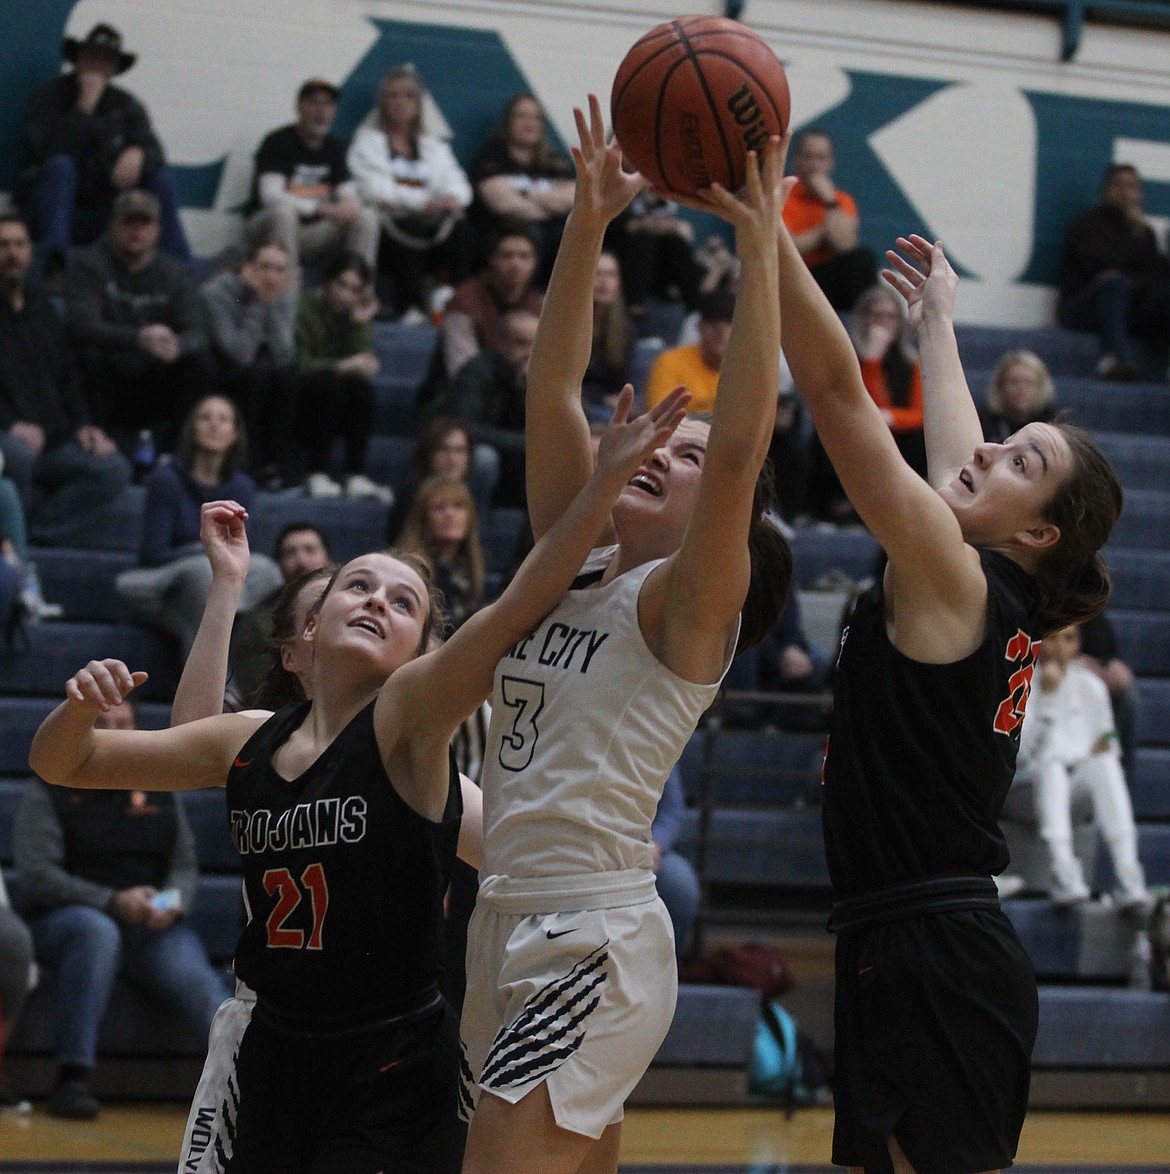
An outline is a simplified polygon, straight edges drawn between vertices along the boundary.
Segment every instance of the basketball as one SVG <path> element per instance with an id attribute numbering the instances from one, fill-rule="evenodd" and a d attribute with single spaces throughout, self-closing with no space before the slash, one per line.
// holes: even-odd
<path id="1" fill-rule="evenodd" d="M 691 15 L 664 23 L 650 30 L 631 47 L 618 70 L 611 93 L 611 118 L 614 134 L 625 156 L 657 189 L 687 197 L 716 181 L 733 192 L 745 183 L 747 152 L 762 149 L 770 136 L 786 132 L 790 113 L 790 95 L 784 68 L 769 46 L 755 33 L 733 19 Z"/>

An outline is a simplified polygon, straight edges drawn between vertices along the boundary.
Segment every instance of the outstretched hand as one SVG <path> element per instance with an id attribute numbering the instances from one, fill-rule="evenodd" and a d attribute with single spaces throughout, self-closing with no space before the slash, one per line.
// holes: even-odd
<path id="1" fill-rule="evenodd" d="M 149 678 L 146 672 L 131 672 L 122 661 L 110 658 L 99 661 L 91 661 L 67 682 L 65 688 L 67 700 L 82 709 L 95 713 L 105 713 L 115 706 L 120 705 L 125 697 Z"/>
<path id="2" fill-rule="evenodd" d="M 782 209 L 796 180 L 783 178 L 784 161 L 791 135 L 787 134 L 782 138 L 774 136 L 768 140 L 761 159 L 755 151 L 748 152 L 745 186 L 735 195 L 716 183 L 698 194 L 705 209 L 730 222 L 736 228 L 737 252 L 742 258 L 757 250 L 773 252 L 782 221 Z"/>
<path id="3" fill-rule="evenodd" d="M 898 251 L 888 250 L 885 255 L 892 268 L 882 270 L 882 276 L 906 300 L 910 325 L 918 329 L 925 318 L 951 318 L 953 314 L 958 278 L 945 255 L 941 242 L 931 242 L 915 233 L 907 237 L 899 237 L 896 242 Z"/>
<path id="4" fill-rule="evenodd" d="M 200 539 L 212 567 L 213 575 L 246 578 L 250 561 L 250 551 L 245 526 L 249 514 L 243 507 L 232 500 L 217 500 L 202 505 L 200 519 Z"/>
<path id="5" fill-rule="evenodd" d="M 570 148 L 576 171 L 576 185 L 574 208 L 578 214 L 594 218 L 606 225 L 619 215 L 646 184 L 640 173 L 624 171 L 621 148 L 614 139 L 607 140 L 600 102 L 595 94 L 588 96 L 589 119 L 580 108 L 574 108 L 574 116 L 581 144 Z"/>
<path id="6" fill-rule="evenodd" d="M 634 394 L 632 385 L 626 384 L 621 391 L 612 418 L 600 438 L 597 462 L 598 475 L 620 474 L 624 480 L 631 476 L 654 451 L 668 440 L 685 417 L 692 395 L 682 387 L 677 388 L 647 412 L 630 420 L 629 414 L 633 404 Z"/>

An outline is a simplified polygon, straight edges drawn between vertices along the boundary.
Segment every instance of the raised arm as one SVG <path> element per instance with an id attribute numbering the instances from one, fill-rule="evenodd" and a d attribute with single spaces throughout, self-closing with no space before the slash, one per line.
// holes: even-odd
<path id="1" fill-rule="evenodd" d="M 375 716 L 385 754 L 401 739 L 442 750 L 443 756 L 453 731 L 490 693 L 497 661 L 559 603 L 581 568 L 619 493 L 645 458 L 670 437 L 682 419 L 689 396 L 681 390 L 653 410 L 630 421 L 633 391 L 624 388 L 612 421 L 602 438 L 596 470 L 554 527 L 540 538 L 499 599 L 473 615 L 440 648 L 398 669 L 383 688 Z"/>
<path id="2" fill-rule="evenodd" d="M 120 660 L 92 661 L 66 683 L 66 700 L 47 716 L 34 737 L 29 756 L 30 767 L 47 783 L 72 787 L 164 791 L 187 790 L 224 785 L 233 760 L 263 719 L 245 715 L 223 715 L 161 731 L 119 731 L 94 729 L 97 715 L 110 709 L 146 680 L 146 673 L 130 671 Z"/>
<path id="3" fill-rule="evenodd" d="M 776 138 L 767 144 L 760 167 L 754 152 L 749 156 L 747 189 L 739 198 L 717 187 L 710 190 L 710 207 L 734 225 L 740 276 L 730 338 L 721 369 L 696 502 L 680 547 L 648 580 L 640 602 L 641 625 L 651 647 L 669 668 L 690 681 L 707 682 L 717 680 L 726 662 L 728 644 L 747 595 L 751 574 L 748 540 L 757 480 L 769 448 L 775 422 L 781 336 L 775 244 L 783 205 L 782 174 L 785 144 Z"/>
<path id="4" fill-rule="evenodd" d="M 600 103 L 595 95 L 589 95 L 589 123 L 580 109 L 574 110 L 581 144 L 572 150 L 577 176 L 574 204 L 568 218 L 545 297 L 528 371 L 526 403 L 526 478 L 529 515 L 535 537 L 540 539 L 559 519 L 593 473 L 588 423 L 580 405 L 581 385 L 591 356 L 593 322 L 592 287 L 605 229 L 645 185 L 640 175 L 623 172 L 620 147 L 614 142 L 607 143 Z"/>
<path id="5" fill-rule="evenodd" d="M 250 554 L 245 528 L 247 512 L 235 501 L 216 501 L 203 504 L 201 509 L 200 538 L 212 568 L 212 581 L 196 638 L 187 657 L 172 705 L 171 725 L 176 726 L 222 713 L 227 683 L 231 637 L 234 620 L 249 568 Z"/>

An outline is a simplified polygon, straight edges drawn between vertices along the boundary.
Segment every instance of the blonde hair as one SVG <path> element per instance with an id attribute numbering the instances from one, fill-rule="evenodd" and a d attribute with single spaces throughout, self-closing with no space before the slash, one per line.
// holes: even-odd
<path id="1" fill-rule="evenodd" d="M 1012 349 L 1002 355 L 992 373 L 986 396 L 986 405 L 989 411 L 1001 415 L 1009 415 L 1003 396 L 1003 385 L 1009 370 L 1016 365 L 1026 367 L 1037 377 L 1037 399 L 1028 410 L 1033 414 L 1051 408 L 1055 400 L 1055 387 L 1047 366 L 1037 354 L 1027 349 Z"/>
<path id="2" fill-rule="evenodd" d="M 416 491 L 398 539 L 398 547 L 404 551 L 413 551 L 423 555 L 433 563 L 438 563 L 438 548 L 429 530 L 428 513 L 437 499 L 452 500 L 469 511 L 467 531 L 459 545 L 457 556 L 464 564 L 471 581 L 472 593 L 476 606 L 483 600 L 485 585 L 485 558 L 479 535 L 476 506 L 470 490 L 465 481 L 441 475 L 431 475 L 423 480 Z"/>

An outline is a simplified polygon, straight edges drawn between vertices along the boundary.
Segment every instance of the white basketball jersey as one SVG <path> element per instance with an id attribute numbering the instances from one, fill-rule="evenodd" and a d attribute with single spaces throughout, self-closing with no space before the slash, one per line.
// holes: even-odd
<path id="1" fill-rule="evenodd" d="M 699 685 L 683 680 L 657 660 L 641 635 L 637 614 L 638 595 L 646 577 L 658 562 L 649 562 L 615 578 L 609 584 L 570 591 L 555 610 L 527 637 L 502 658 L 496 670 L 483 782 L 485 848 L 482 875 L 517 878 L 582 876 L 604 871 L 651 868 L 651 825 L 666 778 L 720 684 Z M 595 552 L 584 570 L 605 564 L 613 549 Z"/>

